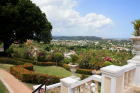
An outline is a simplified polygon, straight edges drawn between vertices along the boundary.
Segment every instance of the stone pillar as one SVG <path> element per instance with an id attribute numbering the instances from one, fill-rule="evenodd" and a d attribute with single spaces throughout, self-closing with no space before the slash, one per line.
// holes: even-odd
<path id="1" fill-rule="evenodd" d="M 78 80 L 68 77 L 66 78 L 60 79 L 61 85 L 61 93 L 75 93 L 75 89 L 73 89 L 75 88 L 71 89 L 71 85 L 74 83 L 77 83 L 78 81 Z"/>
<path id="2" fill-rule="evenodd" d="M 124 78 L 125 68 L 120 67 L 120 66 L 111 65 L 106 67 L 101 68 L 102 76 L 101 89 L 101 93 L 124 93 Z"/>
<path id="3" fill-rule="evenodd" d="M 138 87 L 140 87 L 140 51 L 136 51 L 136 55 L 130 60 L 127 61 L 128 64 L 135 64 L 136 65 L 136 69 L 132 70 L 132 84 Z"/>

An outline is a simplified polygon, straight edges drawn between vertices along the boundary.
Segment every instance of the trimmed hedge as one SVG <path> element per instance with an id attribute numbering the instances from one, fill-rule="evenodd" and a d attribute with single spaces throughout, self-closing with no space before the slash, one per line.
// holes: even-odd
<path id="1" fill-rule="evenodd" d="M 25 63 L 24 65 L 18 65 L 15 67 L 21 67 L 26 69 L 29 70 L 33 71 L 33 64 L 29 63 Z"/>
<path id="2" fill-rule="evenodd" d="M 38 83 L 42 83 L 41 84 L 47 80 L 48 79 L 52 80 L 47 84 L 54 84 L 60 82 L 60 79 L 64 77 L 61 77 L 54 75 L 43 74 L 37 73 L 33 71 L 30 71 L 32 67 L 34 65 L 30 63 L 26 63 L 23 65 L 19 65 L 10 67 L 10 73 L 12 74 L 17 78 L 24 82 Z M 29 69 L 30 69 L 30 70 L 26 70 Z"/>
<path id="3" fill-rule="evenodd" d="M 82 69 L 78 68 L 76 72 L 77 73 L 89 75 L 92 75 L 92 70 L 88 69 Z"/>
<path id="4" fill-rule="evenodd" d="M 36 65 L 43 66 L 52 66 L 57 64 L 54 62 L 36 62 L 35 66 Z"/>
<path id="5" fill-rule="evenodd" d="M 37 73 L 34 72 L 21 67 L 16 67 L 12 66 L 11 68 L 10 66 L 10 73 L 16 77 L 17 78 L 24 82 L 29 82 L 36 83 L 37 79 L 36 81 L 37 77 L 36 79 Z"/>
<path id="6" fill-rule="evenodd" d="M 15 60 L 14 59 L 6 58 L 0 58 L 0 63 L 12 64 L 16 65 L 20 65 L 24 64 L 24 62 Z"/>

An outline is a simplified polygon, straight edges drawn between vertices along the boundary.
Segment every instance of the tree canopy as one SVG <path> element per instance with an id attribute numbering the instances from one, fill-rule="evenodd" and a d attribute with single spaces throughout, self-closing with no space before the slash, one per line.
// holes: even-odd
<path id="1" fill-rule="evenodd" d="M 37 40 L 38 42 L 42 41 L 45 43 L 50 43 L 50 41 L 52 38 L 51 32 L 52 28 L 52 27 L 51 23 L 47 20 L 45 13 L 42 13 L 42 12 L 38 6 L 37 6 L 29 0 L 0 0 L 0 24 L 1 28 L 0 33 L 0 41 L 3 42 L 4 46 L 4 51 L 9 48 L 9 47 L 14 41 L 18 41 L 20 43 L 26 42 L 27 39 Z"/>
<path id="2" fill-rule="evenodd" d="M 138 20 L 132 21 L 132 23 L 134 26 L 135 31 L 134 31 L 133 35 L 135 36 L 139 36 L 140 34 L 140 19 Z"/>

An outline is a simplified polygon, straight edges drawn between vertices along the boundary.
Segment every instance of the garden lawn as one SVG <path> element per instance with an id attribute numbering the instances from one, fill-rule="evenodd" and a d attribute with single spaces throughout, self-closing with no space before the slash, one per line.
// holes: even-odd
<path id="1" fill-rule="evenodd" d="M 63 77 L 67 77 L 71 76 L 71 72 L 67 70 L 62 67 L 56 66 L 38 66 L 34 65 L 34 69 L 36 72 L 45 73 L 50 75 L 54 75 Z M 77 74 L 76 72 L 76 76 L 79 77 L 81 77 L 81 74 Z"/>
<path id="2" fill-rule="evenodd" d="M 9 93 L 9 92 L 5 86 L 0 79 L 0 93 Z"/>
<path id="3" fill-rule="evenodd" d="M 6 64 L 0 63 L 0 68 L 1 68 L 7 71 L 8 72 L 10 72 L 10 68 L 11 66 L 15 66 L 16 65 Z"/>

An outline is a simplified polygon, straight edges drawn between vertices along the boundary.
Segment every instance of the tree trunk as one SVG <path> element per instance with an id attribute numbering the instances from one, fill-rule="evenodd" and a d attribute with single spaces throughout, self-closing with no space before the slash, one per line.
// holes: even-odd
<path id="1" fill-rule="evenodd" d="M 9 40 L 4 40 L 3 43 L 4 47 L 4 51 L 5 53 L 6 49 L 8 49 L 12 43 L 13 42 L 7 41 Z"/>

